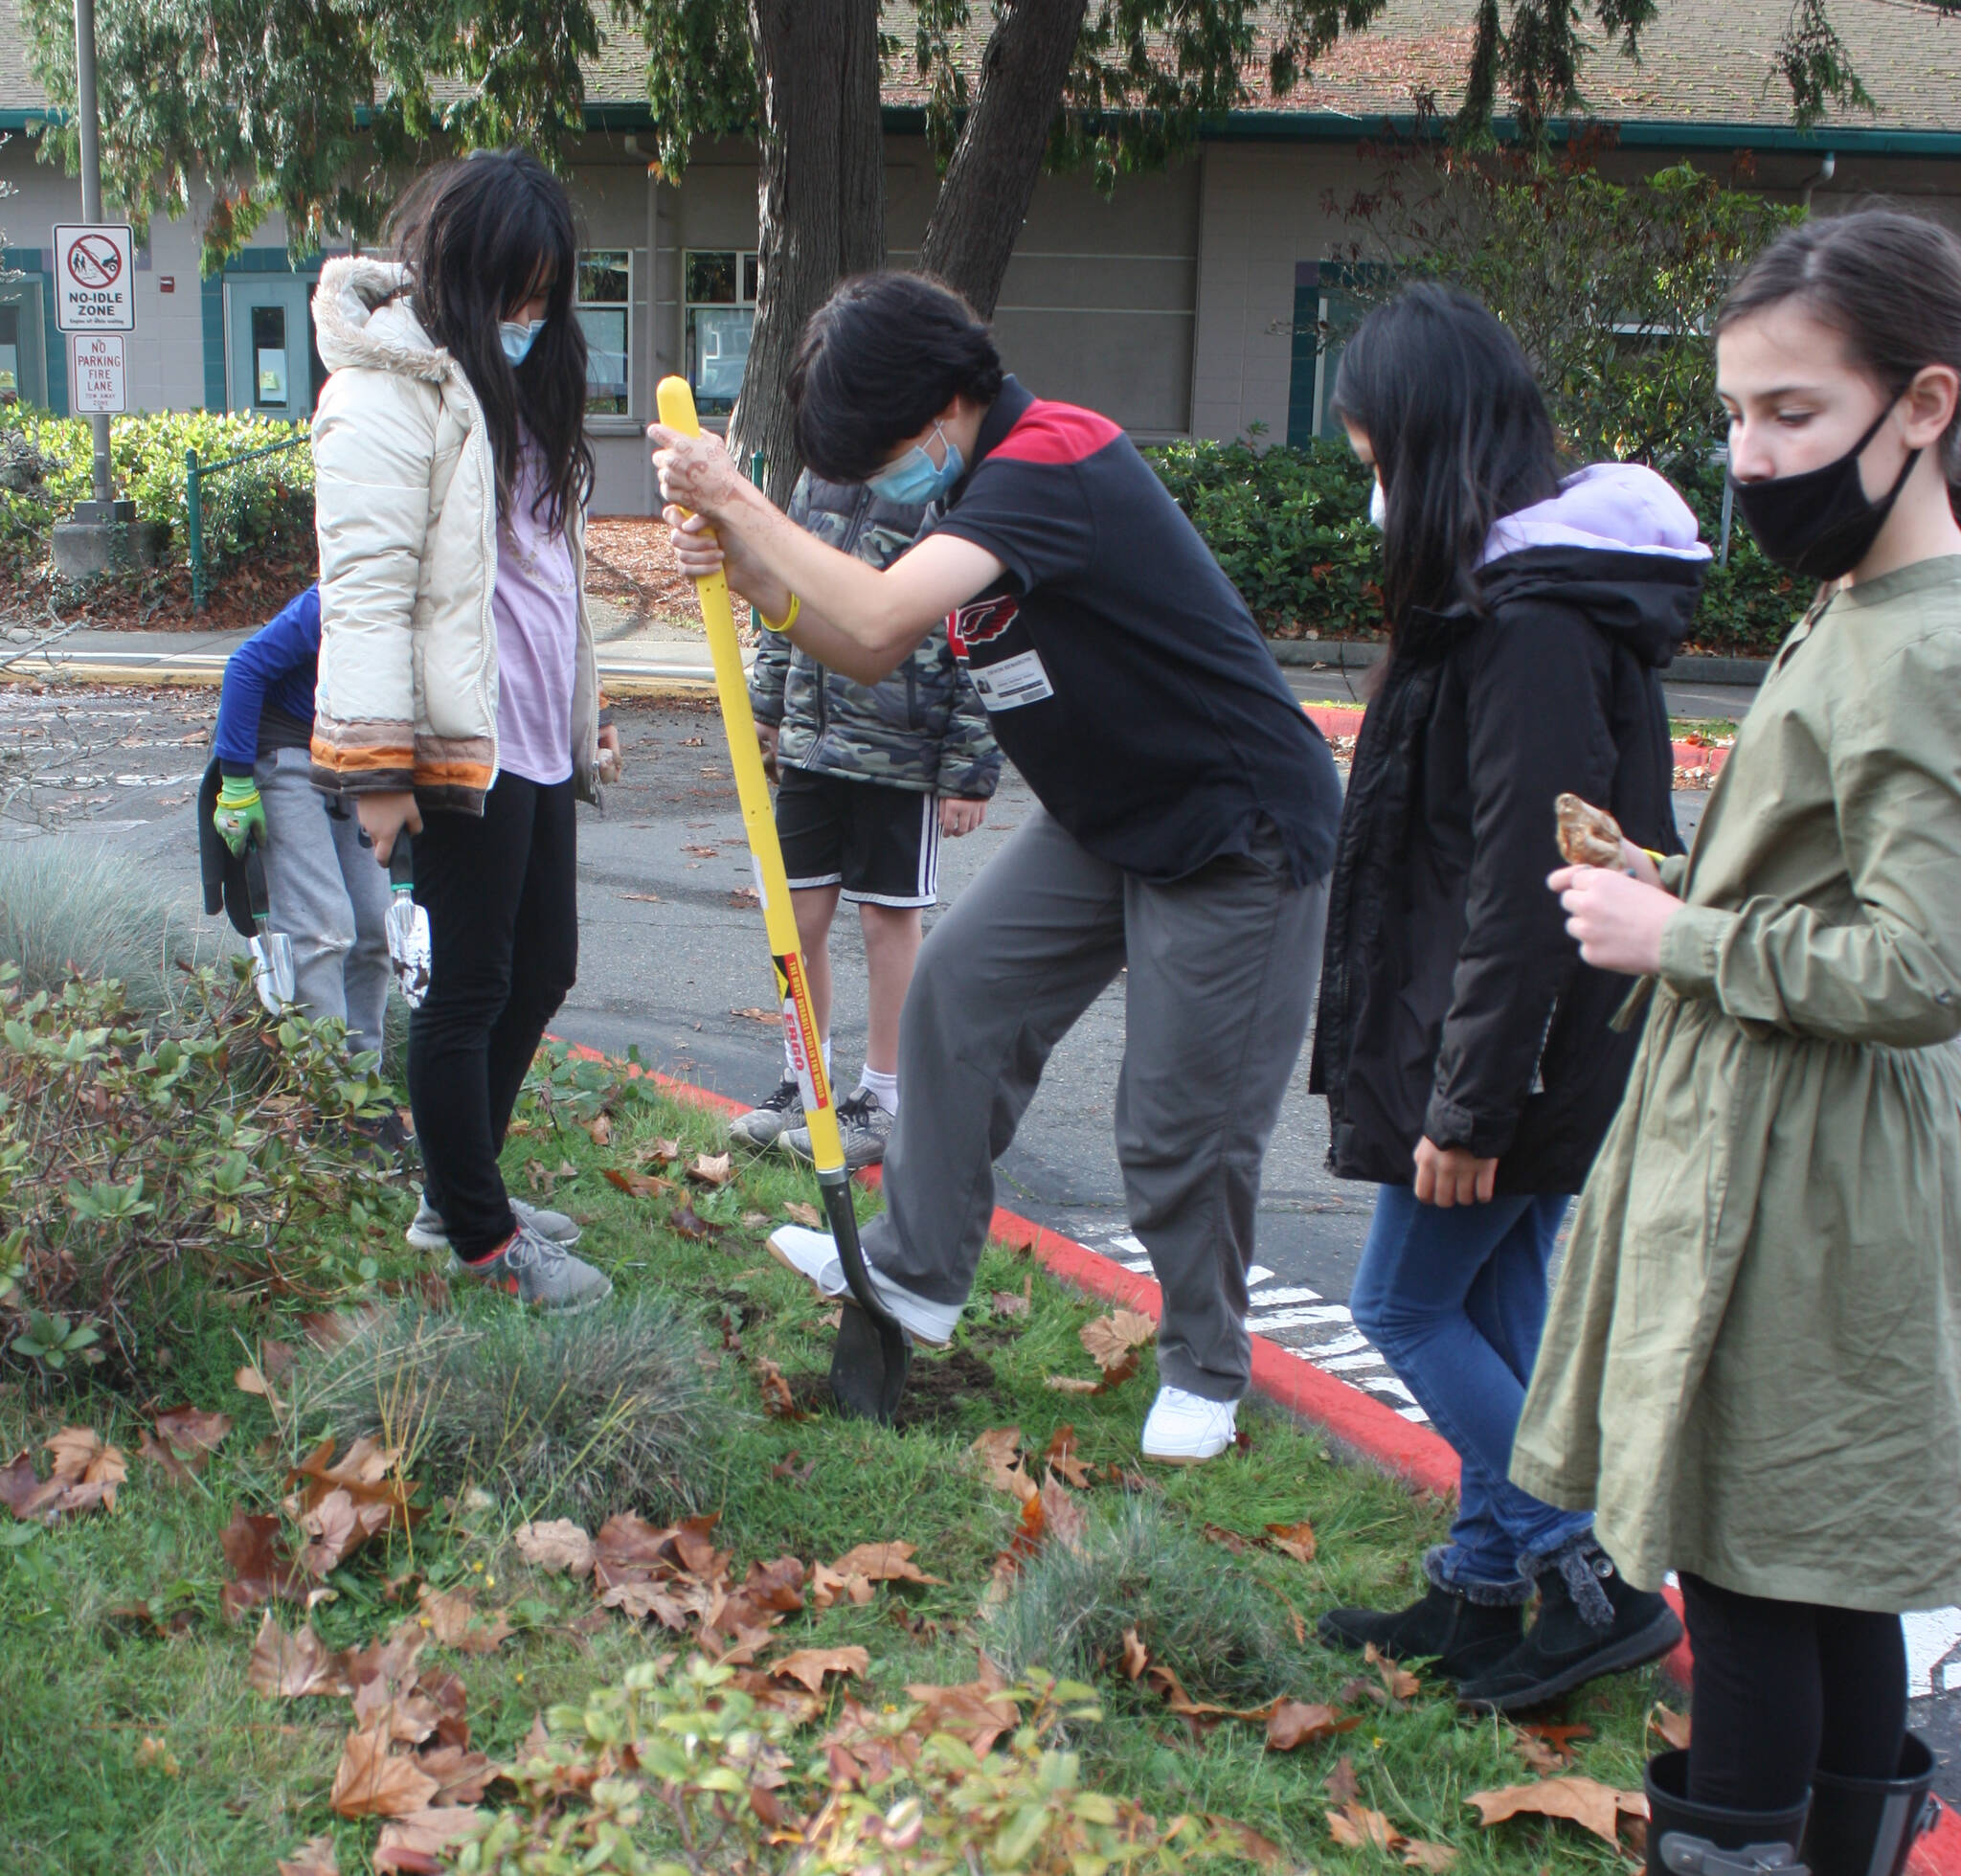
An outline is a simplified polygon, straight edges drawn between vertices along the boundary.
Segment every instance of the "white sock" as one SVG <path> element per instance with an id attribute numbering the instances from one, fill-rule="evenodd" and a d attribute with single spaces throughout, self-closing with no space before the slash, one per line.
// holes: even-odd
<path id="1" fill-rule="evenodd" d="M 896 1117 L 899 1109 L 899 1086 L 897 1074 L 882 1074 L 872 1070 L 868 1065 L 862 1069 L 859 1084 L 860 1090 L 869 1092 L 883 1110 Z"/>
<path id="2" fill-rule="evenodd" d="M 797 1067 L 791 1052 L 789 1038 L 786 1030 L 783 1040 L 785 1067 L 784 1072 L 785 1077 L 792 1080 L 798 1080 Z M 826 1037 L 821 1044 L 827 1082 L 831 1074 L 831 1043 Z"/>

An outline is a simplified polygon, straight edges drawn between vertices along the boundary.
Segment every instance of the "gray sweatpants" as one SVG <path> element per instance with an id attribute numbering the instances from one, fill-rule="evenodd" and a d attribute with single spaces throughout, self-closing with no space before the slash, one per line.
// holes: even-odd
<path id="1" fill-rule="evenodd" d="M 346 1022 L 349 1053 L 382 1050 L 384 1014 L 391 978 L 385 925 L 391 886 L 372 848 L 359 843 L 359 823 L 350 805 L 331 802 L 309 780 L 309 755 L 304 748 L 280 748 L 260 757 L 254 769 L 268 825 L 264 859 L 271 928 L 291 938 L 297 1003 L 312 1021 L 334 1017 Z"/>
<path id="2" fill-rule="evenodd" d="M 1126 963 L 1126 1044 L 1116 1101 L 1116 1135 L 1132 1227 L 1147 1248 L 1164 1298 L 1158 1360 L 1162 1382 L 1215 1400 L 1238 1400 L 1249 1388 L 1248 1284 L 1263 1155 L 1303 1039 L 1318 974 L 1327 898 L 1325 882 L 1302 890 L 1290 881 L 1277 836 L 1265 827 L 1252 857 L 1221 860 L 1172 885 L 1147 883 L 1093 855 L 1038 808 L 937 922 L 923 946 L 904 1009 L 900 1041 L 901 1107 L 884 1162 L 885 1212 L 867 1226 L 864 1248 L 882 1275 L 926 1300 L 959 1304 L 969 1294 L 994 1206 L 994 1161 L 1009 1146 L 1053 1047 Z"/>

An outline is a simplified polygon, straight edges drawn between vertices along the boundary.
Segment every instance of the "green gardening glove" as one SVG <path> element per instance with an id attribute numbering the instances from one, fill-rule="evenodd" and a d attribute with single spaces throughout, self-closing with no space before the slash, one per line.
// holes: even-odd
<path id="1" fill-rule="evenodd" d="M 221 786 L 214 815 L 214 829 L 235 855 L 242 857 L 254 836 L 261 848 L 267 845 L 267 828 L 261 799 L 252 777 L 222 777 Z"/>

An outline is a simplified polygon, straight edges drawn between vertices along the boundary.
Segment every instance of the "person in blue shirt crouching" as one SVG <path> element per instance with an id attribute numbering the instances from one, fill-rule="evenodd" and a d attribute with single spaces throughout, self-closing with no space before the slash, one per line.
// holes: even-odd
<path id="1" fill-rule="evenodd" d="M 311 785 L 309 757 L 321 622 L 319 586 L 309 586 L 233 653 L 226 666 L 213 746 L 221 780 L 212 824 L 232 853 L 241 856 L 255 840 L 262 850 L 271 929 L 288 936 L 293 952 L 296 1003 L 310 1020 L 342 1019 L 350 1053 L 381 1050 L 391 970 L 385 927 L 391 886 L 347 801 L 327 796 Z"/>

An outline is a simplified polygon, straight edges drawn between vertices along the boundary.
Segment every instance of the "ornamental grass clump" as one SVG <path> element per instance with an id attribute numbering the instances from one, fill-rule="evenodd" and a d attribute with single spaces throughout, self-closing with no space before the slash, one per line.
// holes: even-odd
<path id="1" fill-rule="evenodd" d="M 1037 1667 L 1061 1676 L 1121 1686 L 1126 1631 L 1134 1631 L 1152 1661 L 1171 1668 L 1191 1696 L 1245 1706 L 1311 1684 L 1326 1667 L 1296 1641 L 1286 1607 L 1277 1593 L 1151 1503 L 1133 1499 L 1113 1514 L 1092 1523 L 1078 1548 L 1050 1544 L 1024 1569 L 1016 1586 L 984 1633 L 982 1645 L 1011 1679 Z"/>
<path id="2" fill-rule="evenodd" d="M 642 1296 L 567 1317 L 530 1313 L 498 1298 L 462 1314 L 401 1305 L 371 1311 L 341 1345 L 313 1357 L 295 1378 L 290 1398 L 291 1422 L 304 1437 L 328 1429 L 344 1439 L 371 1434 L 407 1451 L 442 1491 L 483 1486 L 528 1518 L 568 1517 L 591 1528 L 618 1510 L 662 1517 L 699 1510 L 715 1495 L 718 1420 L 697 1334 L 680 1310 L 666 1300 Z"/>

